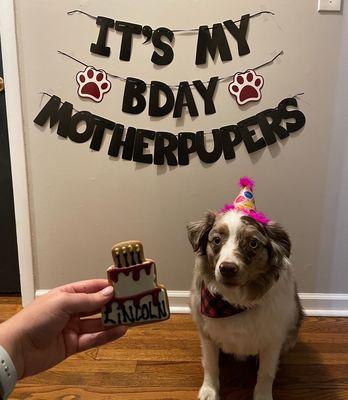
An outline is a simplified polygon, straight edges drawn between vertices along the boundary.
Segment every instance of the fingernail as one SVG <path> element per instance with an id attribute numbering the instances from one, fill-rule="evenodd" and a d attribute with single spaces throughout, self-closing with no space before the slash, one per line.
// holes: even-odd
<path id="1" fill-rule="evenodd" d="M 110 296 L 113 292 L 114 290 L 112 286 L 108 286 L 104 288 L 101 292 L 102 295 L 106 296 Z"/>

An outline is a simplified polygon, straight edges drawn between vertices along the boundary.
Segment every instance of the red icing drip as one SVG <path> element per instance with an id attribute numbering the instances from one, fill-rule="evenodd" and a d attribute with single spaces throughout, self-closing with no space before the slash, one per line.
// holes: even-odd
<path id="1" fill-rule="evenodd" d="M 153 304 L 156 306 L 160 305 L 159 304 L 159 295 L 160 291 L 161 290 L 157 291 L 153 293 L 152 292 Z"/>
<path id="2" fill-rule="evenodd" d="M 140 271 L 145 270 L 146 274 L 150 276 L 152 266 L 154 265 L 154 261 L 145 261 L 144 263 L 135 265 L 134 266 L 119 268 L 115 268 L 111 269 L 107 272 L 109 280 L 110 280 L 116 283 L 118 282 L 118 277 L 120 274 L 124 274 L 128 277 L 131 271 L 132 273 L 132 277 L 134 281 L 139 281 L 140 277 Z"/>
<path id="3" fill-rule="evenodd" d="M 138 270 L 133 271 L 133 272 L 132 276 L 134 281 L 139 281 L 140 277 L 140 270 L 136 269 Z"/>

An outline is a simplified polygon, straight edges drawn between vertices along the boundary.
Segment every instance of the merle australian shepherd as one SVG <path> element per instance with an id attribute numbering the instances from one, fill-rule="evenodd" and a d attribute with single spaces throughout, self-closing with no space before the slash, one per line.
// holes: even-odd
<path id="1" fill-rule="evenodd" d="M 199 400 L 219 400 L 219 351 L 232 354 L 238 359 L 253 355 L 259 356 L 259 366 L 257 382 L 254 392 L 254 400 L 272 400 L 272 387 L 276 372 L 280 354 L 294 346 L 303 316 L 292 268 L 289 260 L 291 247 L 289 236 L 279 224 L 237 207 L 233 205 L 219 213 L 209 211 L 203 220 L 188 224 L 188 236 L 195 253 L 194 277 L 191 292 L 191 310 L 199 332 L 202 348 L 202 360 L 204 371 L 204 380 L 199 393 Z M 252 194 L 252 183 L 248 181 L 246 190 Z"/>

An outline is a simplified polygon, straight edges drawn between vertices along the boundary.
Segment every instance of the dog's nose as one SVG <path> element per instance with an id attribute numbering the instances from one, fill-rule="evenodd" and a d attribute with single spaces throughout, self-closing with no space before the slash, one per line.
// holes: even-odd
<path id="1" fill-rule="evenodd" d="M 239 270 L 238 265 L 232 262 L 222 262 L 219 267 L 221 275 L 225 278 L 232 278 L 236 275 Z"/>

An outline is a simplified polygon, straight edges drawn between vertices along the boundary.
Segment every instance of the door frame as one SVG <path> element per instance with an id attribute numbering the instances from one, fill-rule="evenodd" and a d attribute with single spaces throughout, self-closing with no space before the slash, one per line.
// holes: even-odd
<path id="1" fill-rule="evenodd" d="M 35 298 L 35 289 L 33 263 L 33 252 L 30 220 L 27 167 L 26 166 L 26 157 L 23 124 L 23 117 L 21 100 L 20 79 L 18 64 L 18 53 L 16 37 L 16 30 L 14 0 L 0 0 L 0 33 L 3 57 L 3 66 L 5 78 L 6 94 L 5 98 L 6 104 L 10 153 L 12 172 L 13 191 L 16 223 L 18 255 L 22 301 L 23 306 L 27 305 Z"/>

